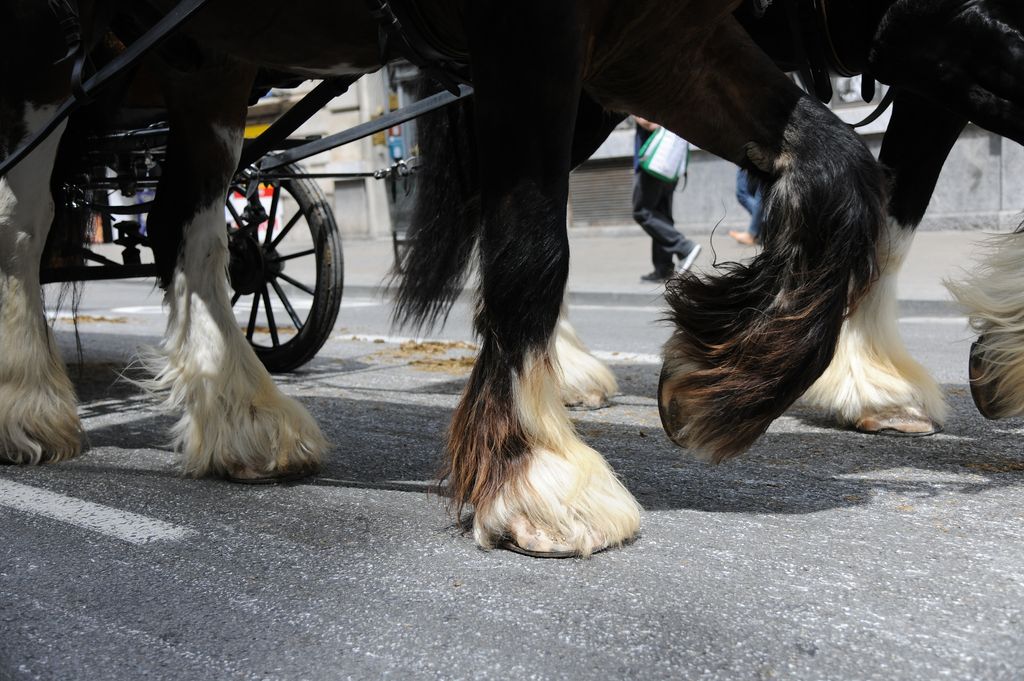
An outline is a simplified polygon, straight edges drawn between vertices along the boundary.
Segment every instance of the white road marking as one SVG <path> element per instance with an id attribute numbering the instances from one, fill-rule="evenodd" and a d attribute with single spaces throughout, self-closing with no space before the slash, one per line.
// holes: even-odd
<path id="1" fill-rule="evenodd" d="M 139 545 L 160 541 L 178 541 L 195 534 L 194 530 L 133 513 L 89 502 L 65 495 L 34 487 L 0 479 L 0 505 L 31 514 L 42 516 L 89 530 L 127 542 Z"/>
<path id="2" fill-rule="evenodd" d="M 627 362 L 639 364 L 649 364 L 656 365 L 662 363 L 662 356 L 655 354 L 596 350 L 591 352 L 596 358 L 604 361 L 619 362 Z"/>
<path id="3" fill-rule="evenodd" d="M 164 308 L 159 305 L 154 305 L 150 306 L 138 306 L 120 307 L 111 309 L 111 313 L 130 314 L 159 315 L 164 313 Z"/>
<path id="4" fill-rule="evenodd" d="M 899 318 L 899 323 L 916 324 L 950 324 L 954 325 L 967 326 L 969 318 L 961 316 L 943 317 L 945 316 L 921 316 L 919 317 L 907 317 Z"/>
<path id="5" fill-rule="evenodd" d="M 647 313 L 664 313 L 668 311 L 668 305 L 658 306 L 613 305 L 585 304 L 570 304 L 569 308 L 570 313 L 577 310 L 596 311 L 640 312 Z"/>

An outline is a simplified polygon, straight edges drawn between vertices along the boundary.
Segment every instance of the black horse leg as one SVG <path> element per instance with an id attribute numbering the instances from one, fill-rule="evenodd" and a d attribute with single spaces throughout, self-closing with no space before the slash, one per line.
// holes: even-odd
<path id="1" fill-rule="evenodd" d="M 569 320 L 568 301 L 563 304 L 556 330 L 552 351 L 563 403 L 573 408 L 594 409 L 607 406 L 611 397 L 618 392 L 618 383 L 611 369 L 594 356 L 579 337 Z M 581 164 L 592 155 L 621 121 L 625 118 L 624 114 L 607 111 L 588 94 L 583 92 L 578 106 L 571 153 L 571 163 L 574 168 Z"/>
<path id="2" fill-rule="evenodd" d="M 508 539 L 513 547 L 534 552 L 586 555 L 605 546 L 619 544 L 635 535 L 639 522 L 638 506 L 599 454 L 578 440 L 561 403 L 550 347 L 568 272 L 568 244 L 565 225 L 572 136 L 580 92 L 581 50 L 574 7 L 569 3 L 543 8 L 540 3 L 517 3 L 473 2 L 470 15 L 481 182 L 482 233 L 480 242 L 482 290 L 476 325 L 482 344 L 477 363 L 452 421 L 447 448 L 447 482 L 456 508 L 474 506 L 474 535 L 480 546 L 489 547 Z"/>
<path id="3" fill-rule="evenodd" d="M 992 132 L 1024 144 L 1024 11 L 1019 3 L 989 1 L 941 0 L 927 3 L 895 2 L 888 9 L 872 53 L 872 70 L 887 82 L 911 89 L 936 103 L 936 108 L 950 109 Z M 1019 320 L 1024 316 L 1024 296 L 1020 282 L 1021 261 L 1024 256 L 1024 234 L 1019 230 L 994 242 L 983 269 L 965 281 L 949 286 L 953 294 L 964 307 L 979 338 L 971 350 L 970 371 L 972 395 L 981 413 L 992 419 L 1024 414 L 1024 334 Z"/>
<path id="4" fill-rule="evenodd" d="M 897 324 L 897 278 L 913 239 L 914 231 L 925 213 L 943 164 L 966 122 L 963 117 L 927 103 L 914 94 L 901 90 L 895 100 L 891 120 L 883 141 L 880 159 L 890 172 L 889 222 L 879 237 L 877 251 L 879 270 L 878 279 L 846 321 L 831 365 L 804 397 L 807 401 L 830 411 L 841 423 L 865 432 L 906 435 L 927 435 L 940 431 L 947 409 L 941 388 L 922 366 L 909 355 L 901 339 Z"/>

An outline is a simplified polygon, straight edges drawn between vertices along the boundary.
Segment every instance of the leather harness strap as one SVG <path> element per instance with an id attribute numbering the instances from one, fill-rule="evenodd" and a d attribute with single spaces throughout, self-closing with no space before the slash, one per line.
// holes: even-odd
<path id="1" fill-rule="evenodd" d="M 459 84 L 469 80 L 456 74 L 458 64 L 454 61 L 452 52 L 428 37 L 429 33 L 411 0 L 389 0 L 366 0 L 370 13 L 379 23 L 381 61 L 385 63 L 398 56 L 403 57 L 436 80 L 453 95 L 459 95 Z"/>
<path id="2" fill-rule="evenodd" d="M 49 8 L 56 18 L 64 39 L 66 50 L 65 54 L 57 59 L 54 63 L 59 64 L 73 57 L 79 53 L 82 47 L 81 24 L 76 0 L 48 0 Z"/>
<path id="3" fill-rule="evenodd" d="M 875 81 L 867 71 L 867 60 L 872 28 L 864 14 L 867 10 L 859 3 L 833 3 L 829 0 L 782 0 L 797 54 L 797 59 L 801 65 L 800 74 L 805 86 L 826 103 L 831 100 L 833 93 L 829 71 L 844 77 L 862 75 L 862 96 L 867 103 L 874 99 Z M 856 129 L 876 121 L 893 102 L 895 92 L 890 88 L 878 105 L 866 118 L 850 125 Z M 761 15 L 767 7 L 762 0 L 755 0 L 755 10 L 761 8 Z M 844 32 L 838 26 L 853 27 Z M 806 48 L 809 41 L 815 49 Z"/>
<path id="4" fill-rule="evenodd" d="M 86 65 L 87 56 L 83 47 L 82 32 L 78 7 L 76 0 L 48 0 L 48 6 L 58 22 L 65 44 L 65 53 L 53 63 L 58 65 L 70 59 L 74 60 L 72 67 L 71 84 L 72 95 L 76 100 L 87 101 L 89 98 L 83 86 L 83 81 Z"/>
<path id="5" fill-rule="evenodd" d="M 800 67 L 799 72 L 805 88 L 812 91 L 823 103 L 831 100 L 833 93 L 829 72 L 821 53 L 819 41 L 808 29 L 808 22 L 806 18 L 807 5 L 805 0 L 782 0 L 796 52 L 796 57 Z M 808 49 L 808 40 L 812 43 L 817 49 Z"/>

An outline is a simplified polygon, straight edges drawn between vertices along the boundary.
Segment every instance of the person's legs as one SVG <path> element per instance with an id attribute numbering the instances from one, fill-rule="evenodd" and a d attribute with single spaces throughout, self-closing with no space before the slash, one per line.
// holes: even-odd
<path id="1" fill-rule="evenodd" d="M 648 183 L 643 181 L 644 173 L 640 172 L 635 174 L 633 190 L 633 216 L 636 221 L 652 239 L 651 246 L 651 259 L 655 270 L 641 278 L 646 281 L 660 281 L 666 279 L 671 275 L 673 267 L 672 251 L 665 247 L 664 243 L 656 236 L 657 228 L 651 226 L 659 223 L 659 218 L 654 209 L 655 202 L 651 195 L 651 188 Z"/>
<path id="2" fill-rule="evenodd" d="M 759 181 L 755 179 L 751 181 L 748 175 L 748 182 L 756 187 L 751 197 L 751 220 L 748 226 L 748 231 L 757 241 L 761 241 L 762 221 L 762 204 L 763 184 Z"/>
<path id="3" fill-rule="evenodd" d="M 737 200 L 749 214 L 753 215 L 758 207 L 758 201 L 751 190 L 750 179 L 748 172 L 745 169 L 741 168 L 737 170 L 735 194 Z"/>
<path id="4" fill-rule="evenodd" d="M 674 184 L 661 181 L 644 172 L 638 172 L 635 177 L 633 203 L 633 216 L 636 221 L 653 240 L 652 251 L 652 259 L 656 273 L 672 274 L 672 255 L 677 257 L 684 264 L 699 246 L 687 238 L 675 228 L 671 211 Z"/>
<path id="5" fill-rule="evenodd" d="M 660 273 L 667 277 L 673 272 L 673 253 L 657 240 L 652 238 L 651 257 L 655 273 Z"/>
<path id="6" fill-rule="evenodd" d="M 736 175 L 736 183 L 735 194 L 737 201 L 751 216 L 751 220 L 746 231 L 729 230 L 728 235 L 740 243 L 746 245 L 754 245 L 760 240 L 761 212 L 760 206 L 761 198 L 760 184 L 758 184 L 756 192 L 751 192 L 751 178 L 745 169 L 739 168 Z"/>

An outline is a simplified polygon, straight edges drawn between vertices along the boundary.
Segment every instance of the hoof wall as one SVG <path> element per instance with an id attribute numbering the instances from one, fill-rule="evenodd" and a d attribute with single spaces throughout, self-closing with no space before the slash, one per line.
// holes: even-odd
<path id="1" fill-rule="evenodd" d="M 497 545 L 497 548 L 519 554 L 535 558 L 548 559 L 564 559 L 580 557 L 580 553 L 576 551 L 568 549 L 536 550 L 521 547 L 511 539 L 505 539 Z M 605 551 L 610 547 L 606 545 L 592 549 L 591 555 Z"/>
<path id="2" fill-rule="evenodd" d="M 942 432 L 942 427 L 929 419 L 903 415 L 877 415 L 863 418 L 855 424 L 855 429 L 860 433 L 897 437 L 924 437 L 934 435 Z"/>
<path id="3" fill-rule="evenodd" d="M 306 479 L 313 476 L 318 471 L 314 469 L 264 474 L 247 471 L 242 471 L 232 474 L 225 474 L 223 477 L 226 481 L 239 484 L 252 485 L 269 485 L 290 483 Z"/>
<path id="4" fill-rule="evenodd" d="M 573 404 L 566 404 L 566 408 L 570 411 L 577 412 L 597 411 L 609 407 L 611 403 L 607 400 L 603 400 L 601 401 L 571 403 Z"/>
<path id="5" fill-rule="evenodd" d="M 552 536 L 544 530 L 537 527 L 523 517 L 517 517 L 510 522 L 509 533 L 498 542 L 498 548 L 536 558 L 548 558 L 561 559 L 579 557 L 586 555 L 591 555 L 607 549 L 609 545 L 594 533 L 590 534 L 590 547 L 573 547 L 570 543 Z"/>

